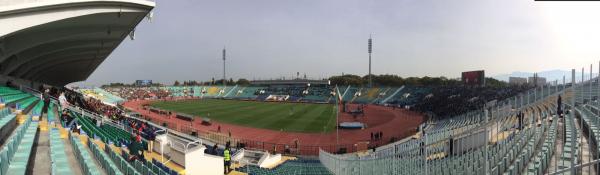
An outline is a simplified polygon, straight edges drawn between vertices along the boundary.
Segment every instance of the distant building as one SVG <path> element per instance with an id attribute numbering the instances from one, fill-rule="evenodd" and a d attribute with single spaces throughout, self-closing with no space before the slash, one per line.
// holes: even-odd
<path id="1" fill-rule="evenodd" d="M 541 86 L 546 84 L 546 78 L 542 77 L 528 77 L 528 84 L 530 85 L 534 85 Z"/>
<path id="2" fill-rule="evenodd" d="M 522 85 L 527 84 L 528 81 L 527 78 L 517 77 L 509 77 L 509 84 L 512 85 Z"/>

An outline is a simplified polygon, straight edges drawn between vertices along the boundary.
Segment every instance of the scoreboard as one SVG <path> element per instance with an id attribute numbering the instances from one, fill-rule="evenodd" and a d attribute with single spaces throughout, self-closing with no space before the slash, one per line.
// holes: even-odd
<path id="1" fill-rule="evenodd" d="M 152 80 L 136 80 L 135 85 L 138 86 L 148 86 L 152 85 Z"/>
<path id="2" fill-rule="evenodd" d="M 461 79 L 464 85 L 469 86 L 485 86 L 485 74 L 483 70 L 477 70 L 479 71 L 474 71 L 462 72 L 462 74 Z"/>

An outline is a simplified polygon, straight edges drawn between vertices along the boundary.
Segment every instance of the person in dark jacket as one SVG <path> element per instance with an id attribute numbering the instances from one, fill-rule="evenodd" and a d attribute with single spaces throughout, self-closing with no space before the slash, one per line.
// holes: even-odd
<path id="1" fill-rule="evenodd" d="M 43 90 L 43 94 L 42 96 L 44 105 L 43 103 L 43 107 L 41 112 L 40 115 L 48 114 L 48 110 L 50 102 L 50 96 L 49 91 L 47 88 L 44 92 Z"/>

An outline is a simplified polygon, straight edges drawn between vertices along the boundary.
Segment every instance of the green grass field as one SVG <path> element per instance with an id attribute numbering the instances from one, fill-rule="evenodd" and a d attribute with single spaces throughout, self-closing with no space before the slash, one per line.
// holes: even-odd
<path id="1" fill-rule="evenodd" d="M 335 110 L 333 104 L 287 103 L 263 102 L 228 100 L 208 99 L 203 99 L 201 100 L 175 101 L 157 102 L 152 103 L 151 106 L 167 110 L 199 116 L 208 117 L 212 120 L 227 123 L 257 128 L 269 129 L 279 131 L 282 129 L 287 132 L 300 132 L 313 133 L 334 131 L 335 127 Z"/>

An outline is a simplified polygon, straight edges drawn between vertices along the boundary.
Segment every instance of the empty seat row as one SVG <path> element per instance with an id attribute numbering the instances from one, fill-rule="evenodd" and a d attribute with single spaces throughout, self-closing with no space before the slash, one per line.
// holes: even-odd
<path id="1" fill-rule="evenodd" d="M 579 138 L 578 132 L 575 126 L 575 122 L 574 120 L 573 113 L 565 115 L 564 119 L 564 129 L 565 127 L 562 154 L 560 157 L 558 168 L 562 169 L 570 167 L 573 165 L 577 164 L 577 159 L 579 156 L 579 150 L 578 152 L 579 146 L 578 138 Z"/>
<path id="2" fill-rule="evenodd" d="M 110 160 L 110 158 L 99 146 L 94 143 L 93 139 L 89 138 L 87 144 L 96 159 L 100 164 L 103 169 L 110 175 L 121 175 L 125 174 L 129 175 L 130 174 L 126 171 L 121 172 L 118 167 L 116 163 Z"/>
<path id="3" fill-rule="evenodd" d="M 321 163 L 317 162 L 306 161 L 300 160 L 289 160 L 276 167 L 271 169 L 261 168 L 257 166 L 253 165 L 246 165 L 247 167 L 240 168 L 239 170 L 246 173 L 250 174 L 271 175 L 290 175 L 299 174 L 322 175 L 328 175 L 333 174 L 327 170 Z M 378 174 L 377 172 L 373 174 Z"/>
<path id="4" fill-rule="evenodd" d="M 28 112 L 33 116 L 41 116 L 43 107 L 44 106 L 44 102 L 40 100 L 37 100 L 37 103 L 33 103 L 36 105 Z"/>
<path id="5" fill-rule="evenodd" d="M 96 165 L 94 160 L 93 158 L 86 149 L 82 142 L 81 141 L 78 137 L 80 137 L 77 135 L 72 135 L 68 138 L 70 138 L 70 142 L 72 146 L 75 153 L 75 157 L 77 158 L 77 161 L 82 169 L 83 174 L 88 175 L 101 175 L 100 168 Z"/>
<path id="6" fill-rule="evenodd" d="M 100 128 L 107 134 L 112 138 L 113 138 L 118 141 L 122 142 L 126 142 L 130 140 L 131 138 L 131 134 L 121 129 L 115 127 L 109 124 L 103 124 Z"/>
<path id="7" fill-rule="evenodd" d="M 496 146 L 492 147 L 491 152 L 491 159 L 492 171 L 495 171 L 499 173 L 502 173 L 510 169 L 510 165 L 516 157 L 518 152 L 520 151 L 526 142 L 533 134 L 532 129 L 526 128 L 525 130 L 519 131 L 515 131 L 514 136 L 510 136 L 506 139 L 497 143 Z"/>
<path id="8" fill-rule="evenodd" d="M 599 140 L 600 142 L 600 119 L 588 109 L 582 106 L 579 106 L 575 108 L 576 111 L 584 121 L 584 126 L 585 132 L 589 131 L 590 136 L 592 140 L 591 141 L 591 142 L 598 143 Z M 596 144 L 598 145 L 598 147 L 593 149 L 600 150 L 600 145 Z"/>
<path id="9" fill-rule="evenodd" d="M 16 114 L 12 113 L 10 109 L 8 108 L 2 108 L 4 109 L 0 109 L 0 141 L 3 141 L 6 137 L 6 136 L 10 135 L 12 131 L 14 128 L 16 118 Z"/>
<path id="10" fill-rule="evenodd" d="M 112 160 L 115 164 L 124 174 L 128 175 L 137 174 L 135 175 L 140 174 L 133 166 L 129 164 L 129 162 L 117 154 L 107 145 L 105 145 L 106 155 L 108 159 Z"/>
<path id="11" fill-rule="evenodd" d="M 171 173 L 169 173 L 161 168 L 155 165 L 148 161 L 144 160 L 137 160 L 137 158 L 133 164 L 133 165 L 137 171 L 142 173 L 143 174 L 148 174 L 167 175 L 177 175 L 176 171 L 171 171 Z M 121 154 L 122 159 L 125 159 L 129 157 L 128 153 L 124 151 L 122 151 L 122 156 Z M 119 156 L 115 152 L 111 150 L 109 154 L 111 154 L 111 157 L 115 156 Z"/>
<path id="12" fill-rule="evenodd" d="M 65 145 L 63 141 L 60 137 L 60 133 L 58 129 L 56 128 L 52 128 L 49 132 L 50 149 L 51 167 L 52 174 L 58 174 L 56 175 L 67 174 L 73 174 L 73 171 L 71 170 L 65 150 Z"/>
<path id="13" fill-rule="evenodd" d="M 4 96 L 18 94 L 23 94 L 23 92 L 22 91 L 7 87 L 3 86 L 0 86 L 0 96 Z"/>
<path id="14" fill-rule="evenodd" d="M 108 144 L 113 143 L 118 146 L 121 146 L 120 142 L 116 139 L 105 133 L 106 131 L 100 129 L 100 128 L 96 127 L 96 124 L 92 122 L 89 118 L 80 116 L 80 115 L 75 112 L 71 111 L 71 115 L 78 119 L 79 124 L 82 125 L 82 128 L 85 133 L 91 138 L 98 138 L 103 142 Z"/>
<path id="15" fill-rule="evenodd" d="M 547 133 L 543 143 L 542 147 L 532 159 L 529 164 L 527 168 L 527 174 L 538 175 L 542 175 L 549 166 L 550 160 L 554 153 L 555 148 L 556 134 L 556 130 L 557 120 L 553 120 L 553 121 Z"/>
<path id="16" fill-rule="evenodd" d="M 28 118 L 24 123 L 16 128 L 14 134 L 13 134 L 0 152 L 0 175 L 11 174 L 25 174 L 26 169 L 33 144 L 38 124 L 37 122 L 32 122 L 31 118 Z"/>
<path id="17" fill-rule="evenodd" d="M 159 168 L 160 169 L 166 172 L 168 172 L 169 175 L 177 175 L 178 173 L 165 165 L 159 161 L 154 159 L 152 159 L 152 164 Z"/>
<path id="18" fill-rule="evenodd" d="M 16 109 L 22 110 L 27 109 L 30 105 L 35 104 L 38 100 L 39 102 L 39 98 L 34 96 L 28 96 L 30 97 L 26 97 L 26 98 L 19 101 L 17 101 Z"/>
<path id="19" fill-rule="evenodd" d="M 19 100 L 27 98 L 32 96 L 32 95 L 24 93 L 20 93 L 22 94 L 16 94 L 12 95 L 2 96 L 2 100 L 3 99 L 5 104 L 7 104 L 19 101 Z"/>
<path id="20" fill-rule="evenodd" d="M 533 126 L 534 133 L 530 138 L 530 139 L 526 141 L 521 149 L 521 150 L 516 156 L 516 157 L 506 173 L 511 175 L 514 174 L 520 174 L 521 170 L 525 169 L 526 166 L 533 155 L 534 155 L 535 147 L 540 140 L 543 133 L 544 127 L 544 123 L 541 127 Z"/>

